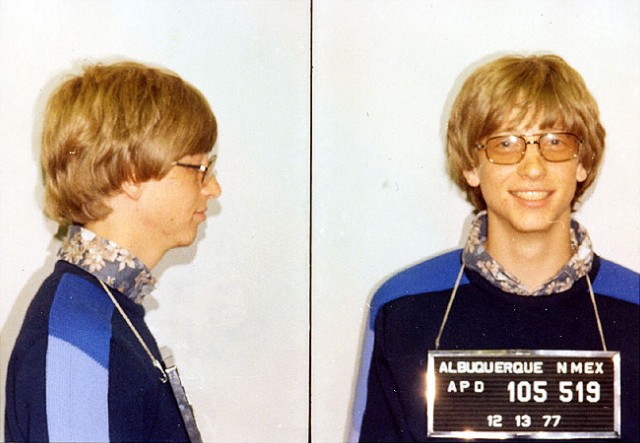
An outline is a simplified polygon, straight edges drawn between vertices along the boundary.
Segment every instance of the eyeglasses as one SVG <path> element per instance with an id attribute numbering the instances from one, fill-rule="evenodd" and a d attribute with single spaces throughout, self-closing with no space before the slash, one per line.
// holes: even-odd
<path id="1" fill-rule="evenodd" d="M 569 133 L 548 133 L 544 134 L 535 134 L 530 137 L 537 137 L 537 141 L 527 141 L 523 136 L 511 135 L 498 136 L 490 138 L 483 144 L 478 144 L 474 147 L 484 150 L 488 160 L 493 163 L 501 165 L 509 165 L 519 163 L 525 156 L 527 145 L 532 144 L 537 144 L 542 157 L 546 160 L 552 162 L 563 162 L 577 157 L 580 146 L 582 142 L 576 135 Z"/>
<path id="2" fill-rule="evenodd" d="M 175 161 L 170 164 L 173 166 L 177 166 L 194 169 L 199 171 L 203 173 L 202 175 L 202 179 L 201 183 L 203 184 L 209 180 L 213 174 L 214 169 L 214 165 L 217 158 L 217 154 L 208 159 L 208 166 L 202 165 L 197 165 L 184 163 Z"/>

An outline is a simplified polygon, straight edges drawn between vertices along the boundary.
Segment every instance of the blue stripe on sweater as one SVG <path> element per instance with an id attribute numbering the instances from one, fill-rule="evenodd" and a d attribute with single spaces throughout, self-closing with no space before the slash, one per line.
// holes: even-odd
<path id="1" fill-rule="evenodd" d="M 49 336 L 46 360 L 47 423 L 50 441 L 109 441 L 109 426 L 108 399 L 109 377 L 108 373 L 111 331 L 111 322 L 114 306 L 103 290 L 83 278 L 67 273 L 59 283 L 50 312 L 49 325 Z"/>
<path id="2" fill-rule="evenodd" d="M 403 271 L 390 278 L 376 291 L 369 305 L 369 316 L 364 336 L 358 376 L 356 384 L 348 441 L 358 441 L 363 414 L 366 406 L 367 392 L 367 384 L 374 343 L 374 324 L 378 312 L 383 305 L 402 296 L 446 290 L 453 288 L 461 266 L 461 248 L 422 262 Z M 470 283 L 464 274 L 459 285 L 464 285 Z"/>
<path id="3" fill-rule="evenodd" d="M 597 276 L 593 283 L 593 289 L 595 293 L 606 296 L 630 302 L 637 305 L 640 304 L 640 274 L 634 272 L 622 266 L 607 260 L 601 259 L 601 265 Z"/>
<path id="4" fill-rule="evenodd" d="M 461 266 L 461 248 L 422 262 L 400 272 L 388 280 L 377 290 L 370 303 L 369 329 L 373 330 L 376 316 L 379 309 L 386 303 L 402 296 L 447 290 L 453 288 Z M 463 285 L 470 282 L 464 274 L 459 284 Z"/>

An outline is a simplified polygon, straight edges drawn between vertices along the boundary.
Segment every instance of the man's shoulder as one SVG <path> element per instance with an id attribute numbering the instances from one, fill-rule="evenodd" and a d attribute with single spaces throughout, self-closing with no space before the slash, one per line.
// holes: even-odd
<path id="1" fill-rule="evenodd" d="M 111 321 L 114 308 L 113 304 L 92 275 L 74 265 L 58 260 L 53 271 L 44 281 L 31 303 L 22 328 L 22 339 L 29 343 L 39 340 L 46 340 L 50 348 L 54 342 L 80 350 L 103 364 L 108 356 L 103 348 L 101 356 L 95 355 L 96 343 L 107 343 L 111 335 Z"/>
<path id="2" fill-rule="evenodd" d="M 601 258 L 598 273 L 593 283 L 593 288 L 596 293 L 602 295 L 633 303 L 637 305 L 640 304 L 640 274 L 618 264 Z"/>
<path id="3" fill-rule="evenodd" d="M 44 279 L 30 303 L 27 311 L 25 315 L 25 323 L 27 323 L 27 331 L 32 333 L 38 330 L 42 330 L 46 335 L 48 332 L 50 315 L 52 306 L 60 301 L 61 296 L 69 299 L 72 286 L 80 286 L 85 290 L 88 288 L 82 283 L 88 283 L 91 278 L 89 274 L 77 267 L 66 262 L 58 261 L 50 274 Z M 81 299 L 75 296 L 76 303 Z"/>
<path id="4" fill-rule="evenodd" d="M 51 296 L 57 294 L 60 290 L 60 286 L 63 281 L 67 283 L 73 282 L 84 286 L 84 282 L 93 284 L 97 289 L 99 287 L 97 281 L 90 273 L 75 265 L 63 260 L 58 260 L 55 264 L 54 268 L 50 274 L 45 278 L 37 292 L 36 296 L 40 296 L 44 295 Z"/>
<path id="5" fill-rule="evenodd" d="M 457 249 L 422 261 L 403 270 L 390 277 L 378 288 L 371 301 L 370 305 L 372 313 L 377 312 L 384 304 L 403 296 L 448 290 L 454 286 L 461 267 L 461 249 Z M 468 283 L 467 277 L 463 275 L 460 284 Z"/>

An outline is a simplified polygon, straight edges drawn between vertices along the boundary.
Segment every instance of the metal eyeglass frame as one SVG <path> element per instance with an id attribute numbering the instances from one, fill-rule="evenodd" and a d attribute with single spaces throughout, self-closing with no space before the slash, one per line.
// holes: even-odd
<path id="1" fill-rule="evenodd" d="M 533 134 L 526 137 L 536 137 L 536 141 L 528 141 L 524 135 L 518 135 L 510 134 L 502 136 L 491 137 L 483 144 L 479 143 L 475 145 L 475 148 L 484 150 L 486 157 L 489 162 L 500 165 L 511 165 L 520 163 L 526 154 L 527 145 L 538 144 L 538 149 L 542 157 L 547 161 L 557 163 L 568 161 L 578 157 L 579 151 L 579 145 L 573 156 L 563 160 L 554 160 L 548 159 L 545 155 L 545 151 L 540 148 L 540 141 L 543 137 L 553 135 L 569 135 L 573 137 L 578 141 L 578 145 L 582 144 L 584 141 L 574 134 L 569 132 L 554 132 L 552 133 L 545 133 Z M 504 163 L 495 161 L 491 159 L 488 153 L 487 146 L 488 142 L 494 139 L 501 138 L 505 138 L 507 137 L 516 137 L 524 142 L 524 147 L 520 152 L 520 158 L 515 162 Z"/>
<path id="2" fill-rule="evenodd" d="M 175 161 L 171 163 L 171 166 L 178 166 L 198 170 L 203 172 L 202 185 L 211 177 L 207 175 L 209 170 L 213 170 L 213 166 L 215 163 L 217 156 L 218 155 L 215 155 L 208 159 L 209 166 L 201 165 L 197 165 L 179 162 Z"/>

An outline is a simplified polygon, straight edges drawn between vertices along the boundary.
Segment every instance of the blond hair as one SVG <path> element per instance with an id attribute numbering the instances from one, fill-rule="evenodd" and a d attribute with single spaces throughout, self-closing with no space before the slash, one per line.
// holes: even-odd
<path id="1" fill-rule="evenodd" d="M 160 178 L 167 174 L 173 162 L 185 156 L 206 153 L 212 149 L 217 136 L 216 119 L 203 95 L 194 87 L 184 81 L 174 73 L 133 62 L 121 62 L 109 65 L 96 64 L 85 67 L 82 74 L 66 79 L 51 95 L 46 106 L 41 143 L 41 161 L 45 177 L 45 213 L 62 224 L 83 224 L 105 218 L 112 210 L 104 203 L 105 198 L 117 194 L 125 181 L 141 182 Z"/>
<path id="2" fill-rule="evenodd" d="M 465 82 L 454 103 L 447 128 L 447 151 L 448 171 L 452 179 L 467 195 L 468 200 L 478 210 L 486 209 L 486 204 L 479 188 L 469 186 L 461 172 L 475 168 L 478 164 L 476 143 L 502 129 L 507 123 L 511 128 L 523 124 L 539 124 L 541 129 L 553 128 L 560 125 L 564 131 L 574 133 L 582 140 L 579 160 L 588 172 L 586 180 L 578 183 L 572 203 L 572 208 L 595 179 L 604 149 L 605 130 L 600 122 L 597 103 L 588 90 L 582 76 L 557 55 L 544 55 L 522 56 L 515 55 L 502 57 L 476 69 Z M 514 111 L 518 114 L 513 118 Z"/>

